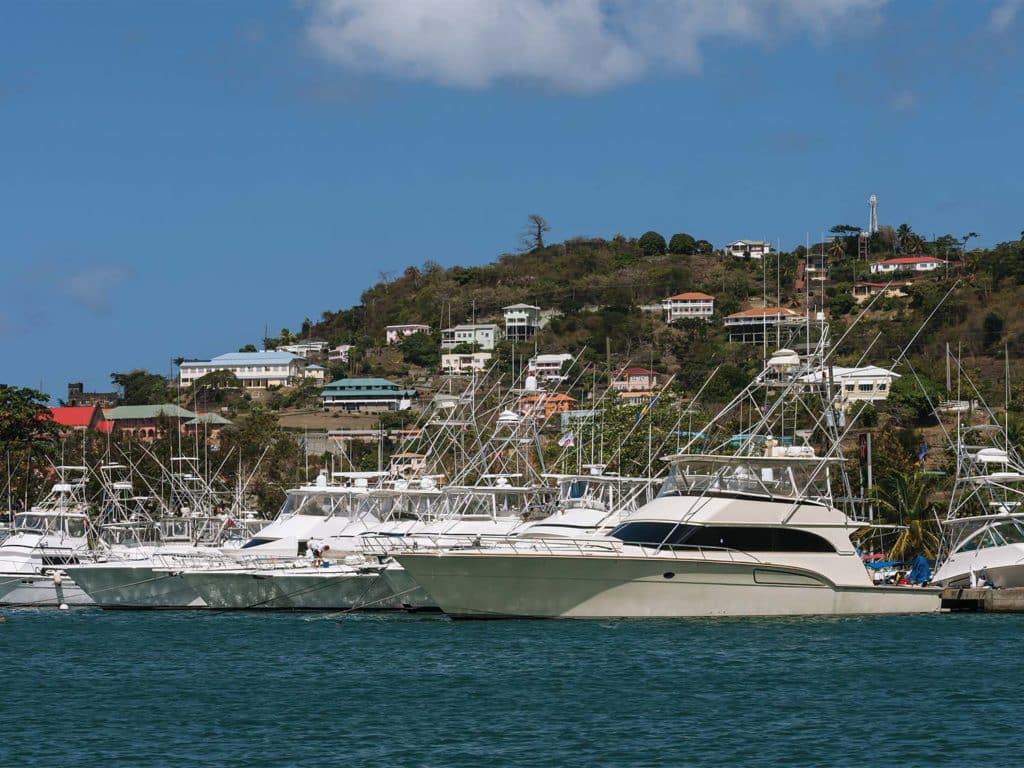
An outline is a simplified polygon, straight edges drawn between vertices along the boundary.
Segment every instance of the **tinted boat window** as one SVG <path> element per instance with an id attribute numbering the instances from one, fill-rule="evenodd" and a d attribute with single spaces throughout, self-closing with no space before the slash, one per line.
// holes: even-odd
<path id="1" fill-rule="evenodd" d="M 727 548 L 748 551 L 803 552 L 835 552 L 834 548 L 827 540 L 813 533 L 793 528 L 676 525 L 671 523 L 645 522 L 630 522 L 619 526 L 610 535 L 626 542 L 653 545 Z"/>

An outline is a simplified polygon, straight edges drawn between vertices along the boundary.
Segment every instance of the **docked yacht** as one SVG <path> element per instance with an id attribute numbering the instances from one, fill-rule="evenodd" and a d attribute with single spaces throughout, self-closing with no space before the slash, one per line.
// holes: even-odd
<path id="1" fill-rule="evenodd" d="M 1002 426 L 992 425 L 959 427 L 956 445 L 957 471 L 945 525 L 951 545 L 948 554 L 933 576 L 933 583 L 948 587 L 968 587 L 989 585 L 1001 588 L 1024 587 L 1024 497 L 1024 465 L 1007 440 Z"/>
<path id="2" fill-rule="evenodd" d="M 702 430 L 708 453 L 681 453 L 667 458 L 672 470 L 657 498 L 630 513 L 607 535 L 582 538 L 509 538 L 488 546 L 465 543 L 435 551 L 404 550 L 394 556 L 445 612 L 458 617 L 566 617 L 585 618 L 907 613 L 939 611 L 939 590 L 926 587 L 874 585 L 850 537 L 865 524 L 837 506 L 831 487 L 843 477 L 843 461 L 840 457 L 838 399 L 829 382 L 806 378 L 809 371 L 821 370 L 827 336 L 823 328 L 816 354 L 803 357 L 788 349 L 775 354 L 760 375 Z"/>
<path id="3" fill-rule="evenodd" d="M 13 518 L 11 532 L 0 545 L 0 605 L 48 606 L 92 604 L 92 599 L 66 574 L 65 569 L 86 557 L 89 550 L 89 509 L 85 496 L 87 468 L 63 465 L 54 468 L 56 476 L 49 493 L 27 512 L 16 513 Z"/>

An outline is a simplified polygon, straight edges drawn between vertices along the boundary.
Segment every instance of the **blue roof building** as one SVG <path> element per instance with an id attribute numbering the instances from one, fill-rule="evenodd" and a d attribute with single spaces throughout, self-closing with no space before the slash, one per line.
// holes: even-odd
<path id="1" fill-rule="evenodd" d="M 304 377 L 305 365 L 304 359 L 290 352 L 272 350 L 257 352 L 237 352 L 224 354 L 207 361 L 185 361 L 180 364 L 179 371 L 181 387 L 189 387 L 202 377 L 215 371 L 229 371 L 238 379 L 240 386 L 246 389 L 265 389 L 296 384 Z"/>

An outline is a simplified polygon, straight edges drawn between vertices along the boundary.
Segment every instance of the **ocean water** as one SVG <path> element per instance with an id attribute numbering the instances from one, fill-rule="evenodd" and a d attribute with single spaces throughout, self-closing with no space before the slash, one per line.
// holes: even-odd
<path id="1" fill-rule="evenodd" d="M 0 766 L 403 766 L 584 766 L 607 765 L 726 766 L 1024 766 L 1021 732 L 1024 682 L 1019 646 L 1024 615 L 942 615 L 895 617 L 647 621 L 510 621 L 454 622 L 440 616 L 284 614 L 11 609 L 0 627 L 0 660 L 2 664 Z"/>

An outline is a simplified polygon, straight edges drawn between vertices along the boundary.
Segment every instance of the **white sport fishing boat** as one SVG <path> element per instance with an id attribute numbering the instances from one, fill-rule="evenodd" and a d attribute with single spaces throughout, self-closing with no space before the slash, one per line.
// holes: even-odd
<path id="1" fill-rule="evenodd" d="M 1024 465 L 1008 441 L 1002 427 L 994 425 L 959 426 L 956 446 L 957 472 L 945 526 L 951 543 L 949 554 L 933 575 L 933 583 L 946 587 L 969 587 L 989 585 L 1000 588 L 1024 587 L 1024 473 Z"/>
<path id="2" fill-rule="evenodd" d="M 89 508 L 85 498 L 86 467 L 61 465 L 54 468 L 55 480 L 47 496 L 29 510 L 14 514 L 11 532 L 0 545 L 0 605 L 43 606 L 74 606 L 91 604 L 93 600 L 66 574 L 65 569 L 79 562 L 88 555 Z"/>
<path id="3" fill-rule="evenodd" d="M 926 587 L 874 585 L 850 538 L 864 524 L 838 508 L 830 486 L 842 477 L 835 395 L 827 382 L 807 381 L 808 373 L 821 369 L 826 334 L 823 328 L 818 354 L 805 358 L 783 349 L 770 360 L 763 373 L 699 434 L 724 437 L 706 453 L 681 453 L 668 458 L 673 470 L 657 498 L 626 517 L 611 533 L 602 537 L 520 540 L 511 537 L 493 546 L 461 546 L 426 552 L 407 550 L 395 554 L 397 560 L 447 614 L 458 617 L 563 617 L 584 618 L 875 614 L 939 611 L 939 589 Z M 740 435 L 730 435 L 744 412 L 755 415 Z M 805 439 L 816 432 L 827 435 L 820 453 Z"/>

